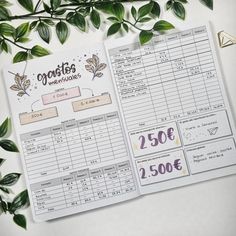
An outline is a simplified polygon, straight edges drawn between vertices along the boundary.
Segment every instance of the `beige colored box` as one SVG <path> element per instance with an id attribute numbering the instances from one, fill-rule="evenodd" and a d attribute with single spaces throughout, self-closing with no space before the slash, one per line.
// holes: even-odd
<path id="1" fill-rule="evenodd" d="M 111 98 L 109 93 L 105 93 L 99 96 L 96 96 L 85 99 L 80 100 L 73 102 L 72 103 L 73 108 L 74 112 L 76 112 L 84 110 L 101 106 L 105 105 L 110 104 L 112 103 Z"/>
<path id="2" fill-rule="evenodd" d="M 19 115 L 20 123 L 22 125 L 24 125 L 32 123 L 37 122 L 48 119 L 56 117 L 58 117 L 57 107 L 52 107 L 51 108 L 43 109 L 44 110 L 35 111 L 28 113 L 23 113 Z"/>
<path id="3" fill-rule="evenodd" d="M 74 88 L 65 89 L 55 92 L 43 95 L 42 96 L 42 100 L 44 105 L 50 104 L 53 103 L 62 101 L 73 98 L 81 96 L 80 89 L 79 87 L 72 87 Z"/>

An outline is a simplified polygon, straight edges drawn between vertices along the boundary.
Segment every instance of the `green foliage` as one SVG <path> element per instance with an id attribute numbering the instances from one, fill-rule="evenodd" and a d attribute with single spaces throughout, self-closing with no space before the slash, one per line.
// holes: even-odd
<path id="1" fill-rule="evenodd" d="M 24 7 L 24 8 L 30 12 L 33 12 L 34 10 L 34 8 L 32 0 L 18 0 L 19 4 Z"/>
<path id="2" fill-rule="evenodd" d="M 13 218 L 14 222 L 21 227 L 25 229 L 26 229 L 26 219 L 24 215 L 20 214 L 15 214 Z"/>
<path id="3" fill-rule="evenodd" d="M 25 229 L 26 229 L 26 219 L 24 215 L 18 213 L 19 211 L 20 210 L 24 208 L 29 206 L 29 199 L 27 190 L 25 190 L 21 192 L 13 198 L 12 202 L 9 201 L 9 196 L 12 192 L 10 188 L 9 188 L 17 183 L 21 175 L 20 173 L 11 173 L 7 174 L 2 177 L 0 172 L 0 212 L 8 213 L 13 215 L 13 221 L 19 226 Z M 1 140 L 0 141 L 0 147 L 7 151 L 16 152 L 18 151 L 17 147 L 14 142 L 8 139 L 3 139 Z M 2 124 L 0 126 L 0 137 L 4 137 L 8 134 L 11 127 L 10 126 L 10 119 L 6 118 Z M 0 168 L 5 161 L 5 159 L 1 158 L 0 159 Z M 1 4 L 1 0 L 0 0 L 0 4 Z M 23 29 L 25 26 L 21 28 Z"/>
<path id="4" fill-rule="evenodd" d="M 49 55 L 49 54 L 48 50 L 47 50 L 42 47 L 38 45 L 34 46 L 31 50 L 31 54 L 34 56 L 40 57 L 44 56 Z"/>
<path id="5" fill-rule="evenodd" d="M 37 31 L 39 35 L 41 38 L 42 39 L 47 43 L 51 42 L 50 41 L 50 32 L 49 27 L 45 22 L 41 21 L 37 26 Z"/>
<path id="6" fill-rule="evenodd" d="M 15 184 L 18 180 L 21 174 L 17 173 L 11 173 L 6 175 L 1 179 L 0 180 L 0 185 L 7 186 L 11 186 Z"/>
<path id="7" fill-rule="evenodd" d="M 176 16 L 183 20 L 185 19 L 185 13 L 186 15 L 184 5 L 180 2 L 174 2 L 172 6 L 173 11 Z"/>
<path id="8" fill-rule="evenodd" d="M 7 133 L 9 128 L 9 122 L 10 124 L 9 118 L 6 118 L 4 122 L 0 125 L 0 137 L 4 137 Z"/>
<path id="9" fill-rule="evenodd" d="M 28 55 L 27 51 L 20 51 L 14 56 L 13 61 L 13 63 L 15 63 L 27 60 L 28 59 Z"/>
<path id="10" fill-rule="evenodd" d="M 38 45 L 28 48 L 22 45 L 26 43 L 30 40 L 30 35 L 32 31 L 36 31 L 41 39 L 46 43 L 50 43 L 52 31 L 55 27 L 56 34 L 61 44 L 65 43 L 69 35 L 69 26 L 76 27 L 79 31 L 86 32 L 89 26 L 99 30 L 103 22 L 103 18 L 107 18 L 111 23 L 107 31 L 107 37 L 122 31 L 128 33 L 132 27 L 140 32 L 139 37 L 141 45 L 147 42 L 159 31 L 165 31 L 174 28 L 173 25 L 163 20 L 158 22 L 155 19 L 160 17 L 162 10 L 157 0 L 146 0 L 145 4 L 138 8 L 131 6 L 131 9 L 125 8 L 127 0 L 94 0 L 96 1 L 85 0 L 81 1 L 77 0 L 68 0 L 64 1 L 60 0 L 37 1 L 36 5 L 33 0 L 16 0 L 29 13 L 16 16 L 11 15 L 8 9 L 10 5 L 7 0 L 0 0 L 0 23 L 0 38 L 0 53 L 7 53 L 11 52 L 11 45 L 17 46 L 20 50 L 13 58 L 14 63 L 30 59 L 30 58 L 44 56 L 50 54 L 47 50 Z M 189 2 L 186 0 L 166 0 L 166 10 L 171 10 L 179 19 L 184 20 L 186 16 L 185 5 Z M 213 10 L 213 0 L 198 0 L 203 4 Z M 26 21 L 15 28 L 10 23 L 15 20 L 21 20 Z M 148 29 L 144 26 L 146 22 L 153 22 L 153 27 Z M 135 0 L 131 2 L 134 4 L 139 0 Z"/>
<path id="11" fill-rule="evenodd" d="M 187 0 L 168 0 L 166 4 L 166 9 L 169 10 L 171 9 L 174 14 L 174 15 L 183 20 L 185 20 L 186 13 L 185 9 L 184 4 L 188 3 Z"/>
<path id="12" fill-rule="evenodd" d="M 212 10 L 213 10 L 213 0 L 200 0 L 200 2 L 201 2 L 205 5 Z"/>
<path id="13" fill-rule="evenodd" d="M 99 11 L 97 11 L 94 9 L 93 9 L 90 14 L 90 19 L 93 25 L 96 29 L 99 29 L 101 22 L 100 16 L 98 12 Z"/>
<path id="14" fill-rule="evenodd" d="M 159 20 L 161 21 L 158 21 L 154 24 L 153 29 L 153 30 L 161 32 L 162 31 L 164 31 L 169 30 L 174 28 L 174 26 L 170 23 L 164 20 Z"/>
<path id="15" fill-rule="evenodd" d="M 153 32 L 144 30 L 142 30 L 139 35 L 140 42 L 142 45 L 146 43 L 151 40 L 153 36 Z"/>
<path id="16" fill-rule="evenodd" d="M 120 30 L 121 26 L 121 23 L 115 23 L 111 25 L 108 30 L 107 35 L 108 36 L 112 35 L 116 33 Z"/>
<path id="17" fill-rule="evenodd" d="M 18 149 L 15 143 L 12 141 L 8 139 L 1 139 L 0 142 L 0 147 L 5 150 L 7 151 L 14 152 L 18 152 Z M 2 123 L 0 126 L 0 137 L 3 138 L 4 138 L 10 129 L 10 119 L 8 118 L 6 118 Z"/>

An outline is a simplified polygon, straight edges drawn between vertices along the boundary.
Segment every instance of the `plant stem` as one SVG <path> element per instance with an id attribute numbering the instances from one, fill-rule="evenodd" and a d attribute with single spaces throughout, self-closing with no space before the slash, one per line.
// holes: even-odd
<path id="1" fill-rule="evenodd" d="M 142 30 L 148 31 L 152 31 L 152 29 L 142 29 L 137 26 L 136 27 L 136 23 L 133 23 L 127 20 L 123 19 L 123 23 L 124 22 L 131 25 L 132 26 L 136 29 L 140 31 L 144 31 Z"/>
<path id="2" fill-rule="evenodd" d="M 58 20 L 63 21 L 61 20 L 66 20 L 66 18 L 57 17 L 49 16 L 32 16 L 31 19 L 40 19 L 38 20 L 43 19 L 49 19 Z"/>
<path id="3" fill-rule="evenodd" d="M 31 48 L 27 48 L 20 45 L 13 41 L 8 38 L 7 38 L 2 35 L 1 36 L 2 38 L 12 44 L 24 50 L 29 51 L 30 49 Z"/>
<path id="4" fill-rule="evenodd" d="M 121 3 L 138 2 L 145 2 L 150 0 L 117 0 L 115 1 L 103 1 L 87 2 L 82 2 L 65 4 L 61 4 L 59 8 L 70 7 L 77 7 L 75 8 L 84 7 L 93 7 L 97 5 L 97 6 L 102 3 L 103 4 L 108 3 L 112 3 L 112 2 L 116 3 L 120 2 Z M 19 19 L 31 19 L 34 17 L 32 16 L 38 15 L 42 13 L 44 13 L 47 11 L 43 10 L 37 11 L 37 7 L 38 8 L 41 1 L 39 0 L 35 8 L 35 11 L 32 13 L 27 13 L 29 14 L 11 16 L 6 20 L 7 19 L 0 19 L 0 23 L 2 21 L 9 21 Z M 65 10 L 75 10 L 70 8 L 69 8 Z M 50 9 L 52 9 L 51 7 Z"/>
<path id="5" fill-rule="evenodd" d="M 34 12 L 36 12 L 42 0 L 38 0 L 38 1 L 35 7 Z"/>

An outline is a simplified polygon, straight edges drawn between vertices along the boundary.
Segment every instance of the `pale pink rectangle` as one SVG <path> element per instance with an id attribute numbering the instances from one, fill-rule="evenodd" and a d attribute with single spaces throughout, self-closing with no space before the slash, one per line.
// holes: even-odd
<path id="1" fill-rule="evenodd" d="M 80 90 L 79 87 L 73 87 L 75 88 L 71 88 L 62 90 L 48 94 L 42 95 L 42 100 L 44 105 L 45 105 L 62 101 L 81 96 Z"/>

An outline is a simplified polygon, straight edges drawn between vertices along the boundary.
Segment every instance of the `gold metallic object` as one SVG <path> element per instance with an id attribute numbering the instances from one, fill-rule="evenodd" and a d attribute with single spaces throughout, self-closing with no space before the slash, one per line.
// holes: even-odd
<path id="1" fill-rule="evenodd" d="M 236 37 L 233 36 L 223 31 L 220 31 L 218 34 L 218 38 L 220 47 L 222 48 L 236 44 Z"/>

